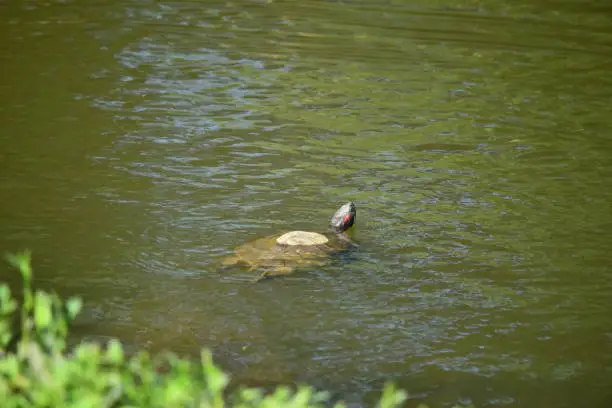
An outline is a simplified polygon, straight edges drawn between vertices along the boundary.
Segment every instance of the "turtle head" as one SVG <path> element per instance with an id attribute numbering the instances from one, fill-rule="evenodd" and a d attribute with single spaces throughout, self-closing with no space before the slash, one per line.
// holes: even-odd
<path id="1" fill-rule="evenodd" d="M 330 223 L 331 227 L 334 232 L 342 232 L 347 230 L 354 224 L 356 216 L 356 205 L 352 202 L 348 202 L 339 208 L 336 212 L 331 219 Z"/>

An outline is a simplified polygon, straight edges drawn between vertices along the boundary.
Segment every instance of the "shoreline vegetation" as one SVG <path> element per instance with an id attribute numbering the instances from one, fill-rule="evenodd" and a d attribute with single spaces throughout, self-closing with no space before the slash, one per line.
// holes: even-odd
<path id="1" fill-rule="evenodd" d="M 292 407 L 330 407 L 329 394 L 304 384 L 296 387 L 280 386 L 268 394 L 257 388 L 239 386 L 228 392 L 229 376 L 216 366 L 209 351 L 202 349 L 199 362 L 180 358 L 170 352 L 153 356 L 143 350 L 128 358 L 120 341 L 112 340 L 103 346 L 96 343 L 81 343 L 68 351 L 67 344 L 69 326 L 81 309 L 82 303 L 79 298 L 61 299 L 57 294 L 34 290 L 32 286 L 33 275 L 30 252 L 7 255 L 8 262 L 19 271 L 23 284 L 23 296 L 19 301 L 13 296 L 7 284 L 0 285 L 0 399 L 5 407 L 84 407 L 204 407 L 219 408 L 228 406 L 245 408 Z M 381 408 L 401 407 L 407 400 L 408 394 L 389 383 L 385 387 L 377 404 Z M 333 407 L 345 407 L 341 401 Z"/>

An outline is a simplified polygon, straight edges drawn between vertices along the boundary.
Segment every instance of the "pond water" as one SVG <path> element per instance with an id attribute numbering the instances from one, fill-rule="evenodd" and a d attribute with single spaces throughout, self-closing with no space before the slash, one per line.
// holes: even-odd
<path id="1" fill-rule="evenodd" d="M 21 1 L 0 4 L 3 31 L 1 97 L 0 248 L 5 251 L 33 249 L 38 285 L 85 298 L 85 309 L 75 330 L 75 340 L 121 339 L 130 349 L 169 350 L 192 356 L 207 346 L 238 382 L 262 385 L 303 381 L 329 390 L 356 407 L 373 402 L 388 379 L 410 391 L 409 407 L 422 402 L 437 406 L 471 402 L 478 406 L 565 407 L 608 407 L 612 402 L 612 275 L 610 271 L 612 152 L 612 8 L 604 1 L 310 1 L 109 2 Z M 305 269 L 289 277 L 252 284 L 247 270 L 221 271 L 221 259 L 249 240 L 293 229 L 324 231 L 338 205 L 354 199 L 359 211 L 351 237 L 361 245 L 324 265 Z M 3 264 L 1 280 L 18 281 Z"/>

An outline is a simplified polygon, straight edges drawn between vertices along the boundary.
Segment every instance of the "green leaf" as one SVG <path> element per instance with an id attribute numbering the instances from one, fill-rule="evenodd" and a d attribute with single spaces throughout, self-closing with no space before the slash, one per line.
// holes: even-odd
<path id="1" fill-rule="evenodd" d="M 8 355 L 3 357 L 0 361 L 0 373 L 5 374 L 8 378 L 12 378 L 18 375 L 19 369 L 19 361 L 15 355 Z"/>
<path id="2" fill-rule="evenodd" d="M 378 404 L 378 408 L 394 408 L 402 404 L 406 400 L 408 396 L 406 392 L 402 390 L 397 390 L 393 384 L 387 383 L 384 388 L 381 398 Z"/>
<path id="3" fill-rule="evenodd" d="M 107 359 L 111 362 L 115 364 L 119 364 L 123 361 L 124 355 L 121 343 L 117 339 L 112 339 L 108 344 L 106 355 Z"/>
<path id="4" fill-rule="evenodd" d="M 14 254 L 7 254 L 6 258 L 10 264 L 19 269 L 26 285 L 29 285 L 32 276 L 31 261 L 31 252 L 27 250 L 20 253 Z"/>
<path id="5" fill-rule="evenodd" d="M 12 298 L 10 289 L 7 284 L 3 284 L 0 288 L 0 315 L 4 315 L 9 314 L 16 310 L 17 305 L 16 301 Z"/>
<path id="6" fill-rule="evenodd" d="M 50 325 L 52 318 L 52 306 L 50 297 L 46 294 L 41 292 L 37 292 L 35 296 L 35 304 L 34 315 L 35 327 L 38 329 L 46 329 Z"/>
<path id="7" fill-rule="evenodd" d="M 245 402 L 251 402 L 255 403 L 260 401 L 263 397 L 263 392 L 260 390 L 256 388 L 245 388 L 240 390 L 240 395 L 241 399 Z"/>
<path id="8" fill-rule="evenodd" d="M 82 306 L 82 300 L 79 298 L 70 298 L 66 303 L 66 308 L 68 315 L 69 319 L 72 320 L 75 318 L 80 311 Z"/>
<path id="9" fill-rule="evenodd" d="M 207 379 L 209 391 L 214 395 L 220 394 L 228 383 L 229 379 L 227 375 L 222 372 L 219 368 L 214 365 L 210 351 L 206 351 L 202 350 L 201 357 L 202 367 Z"/>

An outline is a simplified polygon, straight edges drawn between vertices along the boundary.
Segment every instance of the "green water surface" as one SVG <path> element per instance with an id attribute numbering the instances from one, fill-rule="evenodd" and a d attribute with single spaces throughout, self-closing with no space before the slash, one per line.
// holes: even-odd
<path id="1" fill-rule="evenodd" d="M 0 251 L 33 249 L 38 285 L 85 298 L 85 309 L 74 338 L 101 341 L 117 336 L 130 347 L 195 355 L 201 347 L 212 347 L 218 361 L 239 381 L 263 385 L 301 381 L 329 389 L 356 406 L 373 401 L 387 379 L 411 391 L 410 407 L 422 402 L 442 407 L 459 402 L 498 407 L 610 407 L 612 403 L 612 280 L 610 265 L 612 172 L 612 8 L 605 1 L 403 1 L 151 1 L 95 2 L 18 0 L 1 3 L 0 82 Z M 247 271 L 220 271 L 221 259 L 249 240 L 291 229 L 324 230 L 338 205 L 355 199 L 359 215 L 351 237 L 361 245 L 326 265 L 253 286 Z M 0 279 L 18 282 L 2 265 Z"/>

